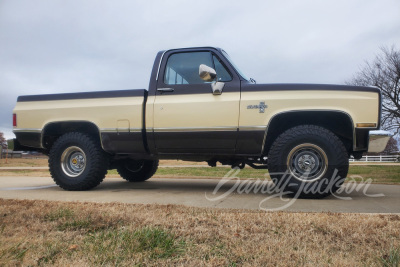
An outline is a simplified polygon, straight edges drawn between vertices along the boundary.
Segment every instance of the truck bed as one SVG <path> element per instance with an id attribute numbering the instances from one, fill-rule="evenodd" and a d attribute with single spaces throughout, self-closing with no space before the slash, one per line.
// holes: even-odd
<path id="1" fill-rule="evenodd" d="M 133 89 L 129 90 L 107 91 L 74 93 L 19 96 L 14 111 L 17 117 L 17 124 L 14 130 L 20 145 L 31 147 L 43 147 L 42 135 L 47 131 L 58 131 L 58 128 L 62 128 L 62 124 L 66 122 L 87 123 L 94 125 L 98 130 L 102 139 L 103 147 L 107 152 L 113 152 L 117 150 L 121 152 L 134 148 L 140 152 L 144 150 L 142 133 L 143 125 L 143 105 L 147 95 L 147 90 L 143 89 Z M 19 128 L 18 125 L 23 125 L 23 128 Z M 83 125 L 82 127 L 91 127 Z"/>

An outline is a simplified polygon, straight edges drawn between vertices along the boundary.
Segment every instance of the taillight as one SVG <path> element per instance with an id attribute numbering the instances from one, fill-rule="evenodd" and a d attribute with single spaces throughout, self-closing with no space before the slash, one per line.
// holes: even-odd
<path id="1" fill-rule="evenodd" d="M 17 125 L 17 115 L 15 114 L 13 114 L 13 127 L 16 127 Z"/>

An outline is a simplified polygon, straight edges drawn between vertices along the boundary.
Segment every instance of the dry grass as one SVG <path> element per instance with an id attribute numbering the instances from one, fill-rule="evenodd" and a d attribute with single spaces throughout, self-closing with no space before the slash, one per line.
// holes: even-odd
<path id="1" fill-rule="evenodd" d="M 364 181 L 371 178 L 373 183 L 379 183 L 400 184 L 400 164 L 396 165 L 373 165 L 365 166 L 361 165 L 361 166 L 350 166 L 349 171 L 349 177 L 350 175 L 354 177 L 354 179 L 359 181 L 362 179 L 356 177 L 361 177 Z"/>
<path id="2" fill-rule="evenodd" d="M 140 265 L 187 265 L 234 266 L 239 265 L 250 266 L 318 266 L 323 265 L 346 266 L 382 266 L 385 260 L 392 264 L 399 257 L 400 239 L 400 217 L 396 215 L 367 215 L 323 213 L 290 213 L 280 212 L 274 213 L 233 211 L 176 206 L 123 204 L 73 203 L 38 201 L 4 200 L 0 199 L 0 266 L 37 265 L 75 266 L 90 265 L 119 265 L 123 266 Z"/>
<path id="3" fill-rule="evenodd" d="M 10 159 L 0 159 L 0 167 L 47 167 L 48 165 L 48 159 L 46 158 L 40 158 L 36 159 L 30 158 L 14 158 Z"/>
<path id="4" fill-rule="evenodd" d="M 207 166 L 209 165 L 205 162 L 195 162 L 191 161 L 173 160 L 160 160 L 160 166 L 175 166 L 188 165 L 195 166 L 193 165 L 200 166 Z"/>

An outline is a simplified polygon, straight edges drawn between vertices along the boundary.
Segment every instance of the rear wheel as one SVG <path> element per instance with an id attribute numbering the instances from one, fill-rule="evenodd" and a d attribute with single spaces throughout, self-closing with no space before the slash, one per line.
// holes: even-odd
<path id="1" fill-rule="evenodd" d="M 107 153 L 103 151 L 98 141 L 94 138 L 82 133 L 72 132 L 63 135 L 55 142 L 49 153 L 49 167 L 51 175 L 56 184 L 66 190 L 78 191 L 83 190 L 88 190 L 93 188 L 100 184 L 106 175 L 109 163 L 109 158 Z"/>
<path id="2" fill-rule="evenodd" d="M 152 177 L 158 168 L 159 160 L 138 160 L 126 159 L 120 163 L 120 164 L 117 168 L 118 172 L 122 178 L 130 182 L 142 182 L 147 180 Z"/>
<path id="3" fill-rule="evenodd" d="M 277 186 L 286 192 L 302 197 L 313 198 L 321 198 L 333 193 L 339 189 L 346 177 L 349 165 L 348 158 L 348 154 L 342 142 L 338 137 L 328 130 L 319 126 L 307 125 L 303 125 L 289 129 L 278 137 L 272 146 L 268 155 L 268 165 L 271 178 Z"/>

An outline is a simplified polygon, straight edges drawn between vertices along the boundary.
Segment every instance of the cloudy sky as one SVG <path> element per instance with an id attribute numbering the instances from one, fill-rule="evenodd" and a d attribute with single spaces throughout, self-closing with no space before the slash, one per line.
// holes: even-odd
<path id="1" fill-rule="evenodd" d="M 151 1 L 117 0 L 113 1 L 85 0 L 0 0 L 0 131 L 4 132 L 7 138 L 12 138 L 12 110 L 18 95 L 141 88 L 146 88 L 154 58 L 158 51 L 172 48 L 196 46 L 216 46 L 224 48 L 246 75 L 256 79 L 258 83 L 333 83 L 342 84 L 354 74 L 365 61 L 374 58 L 381 46 L 400 45 L 400 0 L 295 0 L 199 1 L 183 0 Z"/>

